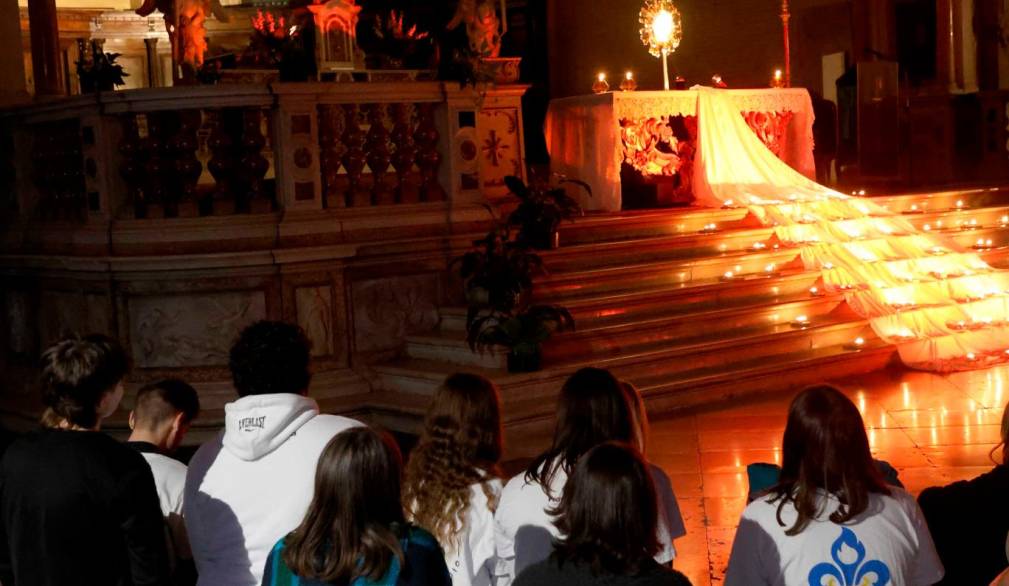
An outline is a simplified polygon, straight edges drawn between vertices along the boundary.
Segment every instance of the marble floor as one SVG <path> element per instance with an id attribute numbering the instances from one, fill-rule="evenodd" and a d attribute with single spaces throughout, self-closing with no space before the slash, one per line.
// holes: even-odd
<path id="1" fill-rule="evenodd" d="M 695 586 L 721 584 L 738 519 L 744 506 L 747 489 L 745 466 L 754 462 L 780 462 L 781 438 L 792 393 L 757 397 L 701 409 L 682 415 L 653 421 L 648 452 L 651 460 L 665 469 L 672 480 L 687 527 L 687 535 L 675 542 L 679 554 L 674 566 L 687 575 Z M 861 409 L 874 457 L 888 461 L 898 470 L 900 479 L 914 495 L 929 486 L 973 477 L 993 467 L 988 455 L 999 440 L 999 425 L 1005 400 L 1004 388 L 1009 382 L 1009 365 L 990 369 L 945 375 L 903 371 L 885 371 L 837 382 Z"/>

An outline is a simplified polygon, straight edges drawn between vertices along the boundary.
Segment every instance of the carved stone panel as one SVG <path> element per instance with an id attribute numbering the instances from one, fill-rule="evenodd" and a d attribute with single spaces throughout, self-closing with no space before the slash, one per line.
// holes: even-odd
<path id="1" fill-rule="evenodd" d="M 519 110 L 515 108 L 485 108 L 478 113 L 477 130 L 477 146 L 479 150 L 479 159 L 480 179 L 484 193 L 492 197 L 504 195 L 507 191 L 503 178 L 509 175 L 523 177 L 524 156 L 522 150 L 519 122 Z"/>
<path id="2" fill-rule="evenodd" d="M 312 357 L 334 355 L 334 344 L 332 312 L 332 288 L 328 286 L 315 286 L 295 288 L 295 295 L 297 322 L 301 326 L 312 343 Z"/>
<path id="3" fill-rule="evenodd" d="M 46 346 L 68 335 L 74 334 L 111 333 L 111 306 L 107 296 L 96 294 L 86 294 L 82 292 L 44 291 L 40 294 L 39 307 L 39 329 L 41 345 Z"/>
<path id="4" fill-rule="evenodd" d="M 233 292 L 180 295 L 140 296 L 127 299 L 132 356 L 136 365 L 141 368 L 214 366 L 227 364 L 229 349 L 241 330 L 250 323 L 266 318 L 266 299 L 263 291 Z"/>
<path id="5" fill-rule="evenodd" d="M 392 349 L 401 345 L 406 335 L 432 330 L 438 323 L 437 301 L 438 297 L 438 274 L 426 274 L 394 277 L 356 282 L 352 288 L 356 351 L 372 351 Z"/>
<path id="6" fill-rule="evenodd" d="M 29 354 L 35 352 L 36 344 L 36 330 L 31 322 L 29 300 L 27 295 L 24 291 L 8 290 L 4 294 L 5 304 L 4 310 L 5 314 L 4 320 L 8 328 L 8 346 L 10 351 L 20 354 Z"/>

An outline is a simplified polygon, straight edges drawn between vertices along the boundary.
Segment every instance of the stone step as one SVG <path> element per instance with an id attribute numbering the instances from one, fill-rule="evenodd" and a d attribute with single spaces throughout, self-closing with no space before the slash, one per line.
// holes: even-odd
<path id="1" fill-rule="evenodd" d="M 860 320 L 843 302 L 843 297 L 839 295 L 810 298 L 807 291 L 791 295 L 789 299 L 774 300 L 764 304 L 703 311 L 646 317 L 611 323 L 584 323 L 576 330 L 555 335 L 543 347 L 543 357 L 545 364 L 561 364 L 566 357 L 592 355 L 601 357 L 621 353 L 634 353 L 655 349 L 689 345 L 761 332 L 789 328 L 792 321 L 801 315 L 816 323 L 822 318 Z M 499 352 L 473 352 L 465 342 L 465 333 L 458 331 L 440 331 L 407 337 L 407 357 L 428 360 L 441 360 L 459 365 L 489 368 L 505 368 L 505 355 Z"/>
<path id="2" fill-rule="evenodd" d="M 572 314 L 579 329 L 624 323 L 639 319 L 689 314 L 693 312 L 798 300 L 808 296 L 810 287 L 816 285 L 820 279 L 819 271 L 782 271 L 775 275 L 743 277 L 732 281 L 713 279 L 653 288 L 640 288 L 622 292 L 608 293 L 565 300 L 564 305 Z M 440 330 L 444 332 L 465 332 L 466 307 L 442 307 Z"/>
<path id="3" fill-rule="evenodd" d="M 562 250 L 575 245 L 611 242 L 632 239 L 695 235 L 708 224 L 715 223 L 721 233 L 739 230 L 763 228 L 744 208 L 720 209 L 685 207 L 643 211 L 608 213 L 589 213 L 570 222 L 562 223 L 559 230 Z M 904 215 L 910 221 L 925 223 L 934 214 L 945 221 L 944 215 L 955 212 L 957 200 L 963 202 L 962 211 L 969 213 L 992 207 L 1005 208 L 1009 203 L 1009 189 L 977 189 L 866 198 L 870 201 L 896 213 L 908 212 L 913 204 L 925 213 Z"/>
<path id="4" fill-rule="evenodd" d="M 671 378 L 686 370 L 717 365 L 729 366 L 733 361 L 798 351 L 825 346 L 836 346 L 850 343 L 858 336 L 868 339 L 873 336 L 865 321 L 828 315 L 804 328 L 794 328 L 789 325 L 770 327 L 725 338 L 716 337 L 679 346 L 661 345 L 632 352 L 626 351 L 610 355 L 575 355 L 559 364 L 544 364 L 544 370 L 533 373 L 508 373 L 500 369 L 468 365 L 465 370 L 480 373 L 495 379 L 512 393 L 533 393 L 543 390 L 544 380 L 565 377 L 584 365 L 609 368 L 629 379 L 660 375 Z M 430 394 L 446 375 L 460 369 L 459 365 L 439 360 L 403 359 L 375 366 L 375 371 L 381 375 L 383 388 L 397 391 Z"/>

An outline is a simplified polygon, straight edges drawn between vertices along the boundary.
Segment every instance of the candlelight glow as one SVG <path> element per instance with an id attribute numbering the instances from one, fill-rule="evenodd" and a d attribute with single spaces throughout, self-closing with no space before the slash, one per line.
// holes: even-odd
<path id="1" fill-rule="evenodd" d="M 658 11 L 653 18 L 651 24 L 653 37 L 657 43 L 664 45 L 669 43 L 673 33 L 674 27 L 673 16 L 671 12 L 663 8 Z"/>

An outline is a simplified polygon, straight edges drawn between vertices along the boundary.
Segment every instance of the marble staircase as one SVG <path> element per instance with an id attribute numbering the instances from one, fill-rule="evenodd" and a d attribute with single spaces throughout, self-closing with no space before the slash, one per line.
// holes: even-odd
<path id="1" fill-rule="evenodd" d="M 543 348 L 544 369 L 534 373 L 507 373 L 503 353 L 473 353 L 465 343 L 465 307 L 443 307 L 438 330 L 408 338 L 403 354 L 395 360 L 374 366 L 378 388 L 367 399 L 375 415 L 395 427 L 413 427 L 431 393 L 447 374 L 461 369 L 485 374 L 501 386 L 508 429 L 533 428 L 552 417 L 556 392 L 569 373 L 588 365 L 605 367 L 638 385 L 654 413 L 672 411 L 710 401 L 730 399 L 747 393 L 776 390 L 878 369 L 896 360 L 896 350 L 876 337 L 865 320 L 855 314 L 840 295 L 822 295 L 819 271 L 805 271 L 799 259 L 799 249 L 778 243 L 771 228 L 761 226 L 745 209 L 685 209 L 587 216 L 561 228 L 561 248 L 541 254 L 549 273 L 536 281 L 533 301 L 563 304 L 575 315 L 577 330 L 554 336 Z M 1009 267 L 1009 190 L 993 189 L 905 195 L 873 199 L 917 226 L 968 249 L 979 239 L 993 241 L 990 249 L 979 252 L 994 267 Z M 715 231 L 703 230 L 714 223 Z"/>

